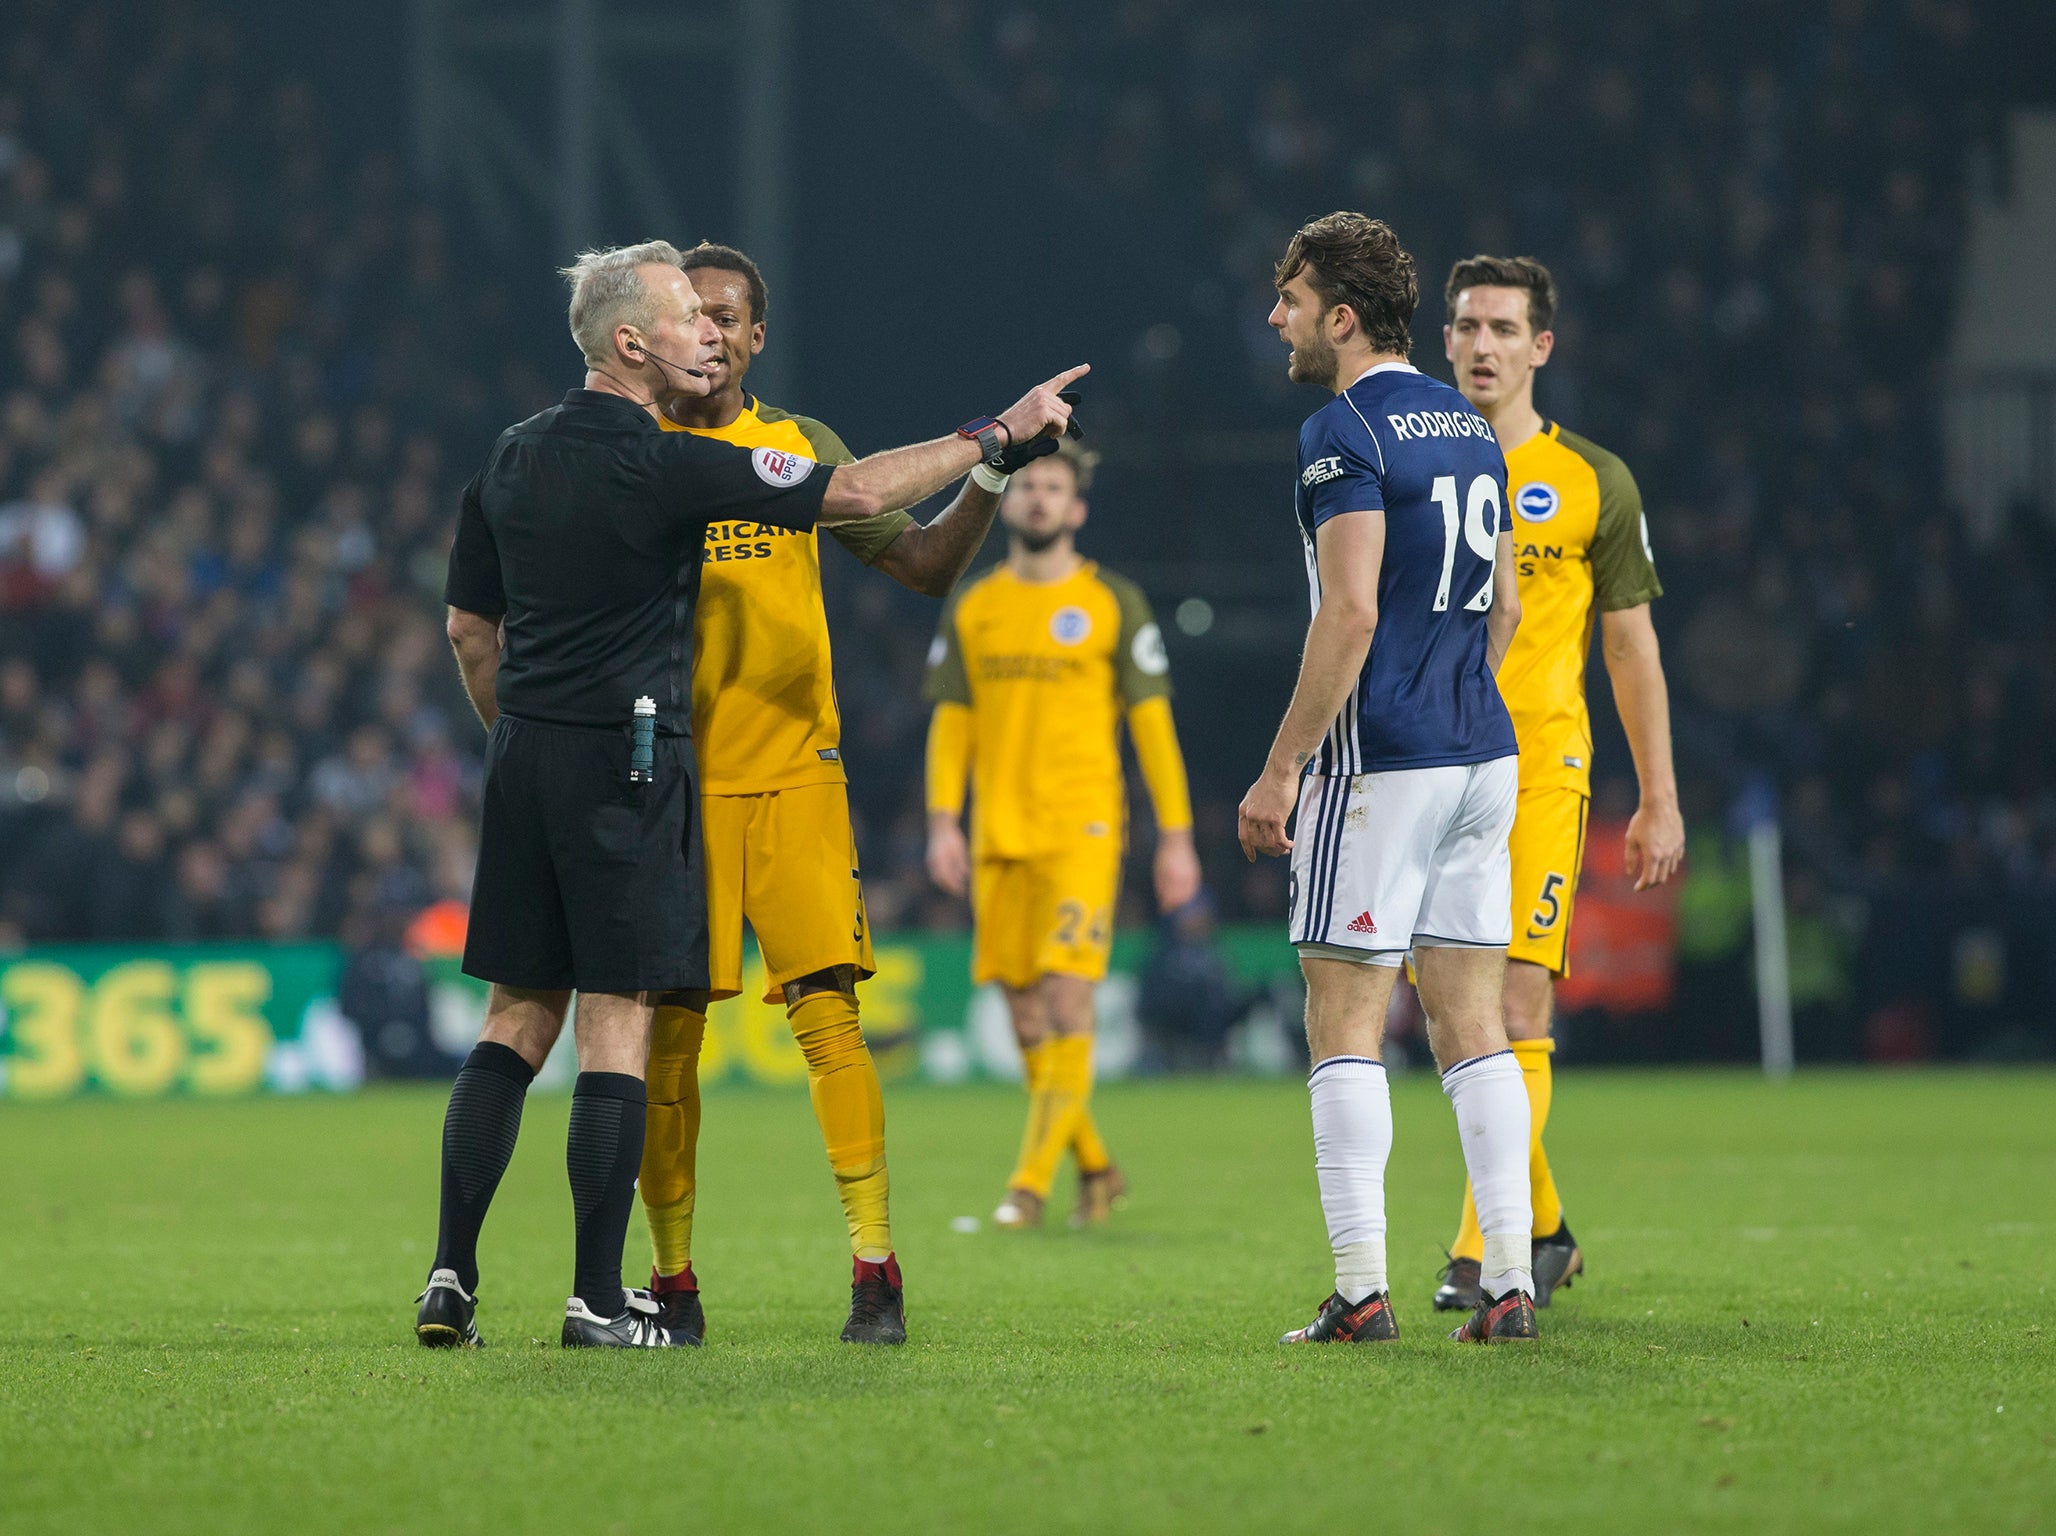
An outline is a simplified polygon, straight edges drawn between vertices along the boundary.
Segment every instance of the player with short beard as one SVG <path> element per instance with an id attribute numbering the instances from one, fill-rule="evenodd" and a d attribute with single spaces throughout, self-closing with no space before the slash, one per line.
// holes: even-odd
<path id="1" fill-rule="evenodd" d="M 1542 1139 L 1552 1100 L 1553 983 L 1568 972 L 1568 939 L 1586 828 L 1592 739 L 1584 686 L 1595 607 L 1603 654 L 1640 783 L 1640 804 L 1626 833 L 1625 867 L 1640 891 L 1665 883 L 1681 863 L 1685 840 L 1672 763 L 1667 691 L 1649 604 L 1660 593 L 1638 487 L 1620 458 L 1540 415 L 1533 402 L 1535 376 L 1552 355 L 1555 288 L 1539 261 L 1481 255 L 1454 264 L 1446 285 L 1445 350 L 1461 392 L 1491 424 L 1506 458 L 1516 563 L 1524 620 L 1496 674 L 1520 743 L 1519 790 L 1511 847 L 1513 937 L 1504 986 L 1505 1025 L 1530 1099 L 1535 1301 L 1538 1308 L 1583 1269 L 1583 1254 L 1572 1236 Z M 1462 1311 L 1475 1306 L 1482 1241 L 1470 1189 L 1434 1305 Z"/>
<path id="2" fill-rule="evenodd" d="M 1011 1230 L 1040 1226 L 1058 1165 L 1068 1148 L 1080 1169 L 1074 1226 L 1103 1222 L 1126 1190 L 1090 1112 L 1095 987 L 1107 970 L 1127 831 L 1119 736 L 1124 717 L 1151 797 L 1158 830 L 1154 875 L 1158 904 L 1168 913 L 1196 897 L 1200 881 L 1187 784 L 1171 713 L 1168 661 L 1160 630 L 1139 587 L 1079 556 L 1073 540 L 1085 518 L 1092 459 L 1070 443 L 1014 474 L 1000 513 L 1010 538 L 1007 562 L 963 587 L 946 611 L 931 654 L 925 695 L 934 705 L 928 749 L 929 872 L 943 890 L 971 898 L 975 921 L 974 982 L 1000 982 L 1023 1059 L 1031 1106 L 1017 1163 L 993 1220 Z M 972 782 L 972 838 L 967 846 L 961 825 L 967 776 Z"/>
<path id="3" fill-rule="evenodd" d="M 1509 922 L 1508 838 L 1516 793 L 1516 738 L 1492 675 L 1521 619 L 1504 520 L 1505 467 L 1488 425 L 1454 392 L 1406 363 L 1418 291 L 1413 262 L 1384 223 L 1342 211 L 1301 227 L 1278 264 L 1271 324 L 1290 347 L 1289 376 L 1333 393 L 1301 430 L 1295 508 L 1314 607 L 1296 687 L 1265 764 L 1237 813 L 1245 856 L 1291 854 L 1290 932 L 1307 982 L 1306 1021 L 1317 1181 L 1334 1263 L 1334 1288 L 1310 1322 L 1283 1335 L 1282 1344 L 1397 1340 L 1386 1266 L 1385 1170 L 1394 1136 L 1382 1058 L 1383 1023 L 1400 964 L 1410 957 L 1486 1233 L 1481 1301 L 1453 1338 L 1482 1344 L 1534 1339 L 1527 1177 L 1528 1107 L 1499 1013 Z"/>

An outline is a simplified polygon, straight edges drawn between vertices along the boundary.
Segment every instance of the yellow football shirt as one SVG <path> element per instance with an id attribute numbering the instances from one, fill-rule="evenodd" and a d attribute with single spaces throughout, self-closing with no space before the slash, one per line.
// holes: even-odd
<path id="1" fill-rule="evenodd" d="M 1025 583 L 1002 565 L 960 587 L 945 612 L 930 657 L 924 695 L 929 702 L 962 704 L 971 710 L 972 848 L 977 858 L 1038 858 L 1124 829 L 1126 805 L 1119 744 L 1123 712 L 1146 699 L 1170 696 L 1167 651 L 1146 599 L 1134 584 L 1087 561 L 1068 577 L 1052 583 Z"/>
<path id="2" fill-rule="evenodd" d="M 1497 675 L 1519 744 L 1520 789 L 1571 788 L 1588 795 L 1592 742 L 1584 675 L 1595 612 L 1631 608 L 1660 596 L 1640 493 L 1628 469 L 1617 456 L 1553 423 L 1505 455 L 1522 620 Z"/>
<path id="3" fill-rule="evenodd" d="M 694 631 L 693 726 L 704 794 L 757 794 L 813 783 L 844 781 L 829 633 L 822 594 L 817 535 L 737 521 L 712 524 L 707 531 Z M 818 421 L 786 413 L 746 395 L 742 413 L 728 427 L 692 431 L 743 447 L 780 449 L 831 465 L 855 462 L 840 438 Z M 876 518 L 830 525 L 827 531 L 869 565 L 913 520 L 896 511 Z"/>

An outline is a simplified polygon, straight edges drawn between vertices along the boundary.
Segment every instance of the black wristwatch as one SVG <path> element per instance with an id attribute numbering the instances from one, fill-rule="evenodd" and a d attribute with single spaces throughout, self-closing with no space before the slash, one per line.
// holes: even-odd
<path id="1" fill-rule="evenodd" d="M 982 459 L 989 462 L 1003 452 L 1008 445 L 1002 438 L 999 423 L 992 417 L 979 417 L 966 423 L 957 429 L 956 435 L 975 441 L 979 448 Z"/>

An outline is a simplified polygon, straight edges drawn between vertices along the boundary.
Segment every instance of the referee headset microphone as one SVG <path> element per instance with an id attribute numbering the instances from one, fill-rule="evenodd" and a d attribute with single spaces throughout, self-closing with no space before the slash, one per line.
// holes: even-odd
<path id="1" fill-rule="evenodd" d="M 695 377 L 704 377 L 703 373 L 698 369 L 677 363 L 647 348 L 645 344 L 639 341 L 632 340 L 626 344 L 628 349 L 659 364 L 661 368 L 674 368 L 679 371 Z"/>

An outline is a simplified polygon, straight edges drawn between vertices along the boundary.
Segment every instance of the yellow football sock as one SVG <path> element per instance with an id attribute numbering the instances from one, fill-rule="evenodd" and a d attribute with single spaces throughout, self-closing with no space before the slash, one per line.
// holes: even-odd
<path id="1" fill-rule="evenodd" d="M 1072 1136 L 1071 1146 L 1080 1174 L 1093 1174 L 1101 1172 L 1111 1166 L 1111 1157 L 1100 1134 L 1088 1104 L 1080 1110 Z"/>
<path id="2" fill-rule="evenodd" d="M 853 1254 L 860 1260 L 881 1261 L 892 1253 L 882 1091 L 876 1068 L 861 1031 L 856 997 L 847 993 L 823 992 L 808 994 L 788 1009 L 788 1016 L 808 1068 L 810 1096 L 847 1221 Z"/>
<path id="3" fill-rule="evenodd" d="M 654 1014 L 646 1082 L 646 1133 L 639 1187 L 651 1239 L 655 1269 L 660 1275 L 676 1275 L 689 1267 L 696 1191 L 696 1146 L 702 1117 L 697 1070 L 706 1026 L 705 1014 L 674 1006 L 659 1006 Z"/>
<path id="4" fill-rule="evenodd" d="M 1542 1143 L 1553 1095 L 1552 1069 L 1553 1039 L 1511 1040 L 1510 1046 L 1522 1071 L 1531 1111 L 1530 1178 L 1533 1213 L 1532 1236 L 1541 1237 L 1555 1233 L 1563 1223 L 1563 1205 Z M 1467 1181 L 1459 1232 L 1450 1250 L 1452 1258 L 1482 1259 L 1483 1240 L 1477 1217 L 1473 1192 Z"/>
<path id="5" fill-rule="evenodd" d="M 1052 1102 L 1048 1091 L 1055 1044 L 1054 1039 L 1045 1039 L 1023 1047 L 1023 1086 L 1028 1095 L 1028 1111 L 1014 1174 L 1009 1177 L 1009 1188 L 1022 1187 L 1020 1170 L 1030 1163 L 1045 1139 Z"/>
<path id="6" fill-rule="evenodd" d="M 1553 1095 L 1552 1066 L 1553 1040 L 1545 1038 L 1509 1042 L 1521 1068 L 1531 1110 L 1531 1143 L 1530 1168 L 1533 1215 L 1532 1234 L 1537 1237 L 1552 1235 L 1563 1223 L 1563 1205 L 1542 1143 Z"/>
<path id="7" fill-rule="evenodd" d="M 1088 1035 L 1059 1036 L 1046 1043 L 1041 1082 L 1032 1089 L 1029 1122 L 1017 1166 L 1009 1181 L 1010 1187 L 1025 1189 L 1047 1200 L 1059 1161 L 1072 1142 L 1078 1120 L 1089 1104 L 1092 1073 L 1092 1038 Z"/>

